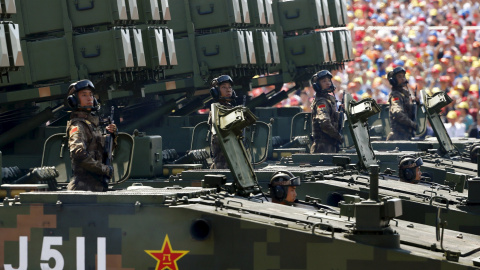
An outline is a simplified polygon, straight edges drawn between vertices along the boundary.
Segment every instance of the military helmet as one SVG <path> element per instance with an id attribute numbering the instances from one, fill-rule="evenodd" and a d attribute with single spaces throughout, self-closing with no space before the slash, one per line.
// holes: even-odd
<path id="1" fill-rule="evenodd" d="M 402 67 L 400 66 L 393 69 L 393 70 L 388 73 L 388 80 L 392 86 L 398 86 L 398 82 L 396 78 L 396 74 L 401 73 L 403 73 L 402 72 L 406 74 L 406 70 Z"/>
<path id="2" fill-rule="evenodd" d="M 82 90 L 89 89 L 93 92 L 95 92 L 95 87 L 91 81 L 87 79 L 86 79 L 71 83 L 68 89 L 67 103 L 69 107 L 75 110 L 88 109 L 95 111 L 99 109 L 100 107 L 98 102 L 96 98 L 94 96 L 93 107 L 87 106 L 89 107 L 79 107 L 80 103 L 77 97 L 77 93 Z"/>
<path id="3" fill-rule="evenodd" d="M 223 83 L 225 82 L 229 82 L 233 85 L 234 83 L 232 79 L 229 75 L 222 75 L 220 76 L 216 79 L 217 83 L 217 87 L 218 86 Z"/>
<path id="4" fill-rule="evenodd" d="M 329 77 L 330 81 L 333 77 L 333 75 L 327 70 L 321 70 L 312 76 L 311 83 L 312 81 L 312 86 L 317 93 L 324 91 L 327 92 L 333 92 L 335 89 L 335 87 L 332 82 L 331 86 L 327 89 L 322 89 L 321 84 L 320 86 L 319 81 L 325 77 Z"/>
<path id="5" fill-rule="evenodd" d="M 401 158 L 398 165 L 399 169 L 399 176 L 401 180 L 404 180 L 409 182 L 413 182 L 415 179 L 415 168 L 420 166 L 423 165 L 423 161 L 421 157 L 417 157 L 409 155 L 406 155 Z"/>
<path id="6" fill-rule="evenodd" d="M 95 87 L 91 81 L 87 79 L 85 79 L 73 83 L 71 84 L 70 85 L 68 89 L 68 95 L 72 95 L 72 94 L 76 93 L 81 90 L 88 89 L 92 90 L 93 93 L 95 91 Z"/>
<path id="7" fill-rule="evenodd" d="M 288 187 L 293 186 L 300 186 L 300 179 L 294 176 L 291 172 L 285 171 L 277 171 L 272 177 L 269 184 L 270 192 L 272 199 L 274 199 L 282 202 L 286 199 L 288 192 Z"/>

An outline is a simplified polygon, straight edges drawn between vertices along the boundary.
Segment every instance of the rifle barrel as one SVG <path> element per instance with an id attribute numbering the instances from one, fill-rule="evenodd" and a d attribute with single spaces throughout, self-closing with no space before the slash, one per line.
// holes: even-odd
<path id="1" fill-rule="evenodd" d="M 109 165 L 108 166 L 112 165 L 113 138 L 111 137 L 114 135 L 107 130 L 107 134 L 105 140 L 105 149 L 104 147 L 105 153 L 105 165 Z M 114 122 L 114 106 L 111 106 L 111 110 L 108 122 L 108 124 L 113 124 Z M 110 179 L 106 176 L 104 176 L 103 179 L 102 184 L 104 185 L 105 189 L 108 189 L 108 184 Z"/>

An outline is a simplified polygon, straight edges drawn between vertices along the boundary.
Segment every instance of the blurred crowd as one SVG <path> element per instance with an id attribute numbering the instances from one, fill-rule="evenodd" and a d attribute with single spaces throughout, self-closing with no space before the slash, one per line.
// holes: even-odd
<path id="1" fill-rule="evenodd" d="M 451 137 L 479 137 L 480 118 L 479 113 L 480 59 L 480 31 L 477 25 L 480 21 L 480 0 L 457 0 L 453 1 L 437 0 L 400 0 L 347 0 L 349 22 L 347 26 L 352 35 L 354 60 L 345 64 L 345 69 L 333 71 L 333 81 L 337 88 L 336 94 L 339 101 L 344 92 L 350 93 L 355 99 L 374 98 L 379 104 L 387 103 L 391 87 L 386 77 L 387 73 L 397 66 L 403 66 L 407 71 L 407 77 L 412 96 L 416 90 L 419 97 L 422 89 L 431 95 L 441 91 L 446 92 L 453 100 L 442 114 L 448 131 Z M 314 97 L 314 91 L 310 86 L 293 94 L 277 106 L 301 106 L 306 111 L 310 111 L 310 105 Z M 258 88 L 251 92 L 252 97 L 270 90 L 266 88 Z M 286 83 L 285 89 L 291 87 Z"/>

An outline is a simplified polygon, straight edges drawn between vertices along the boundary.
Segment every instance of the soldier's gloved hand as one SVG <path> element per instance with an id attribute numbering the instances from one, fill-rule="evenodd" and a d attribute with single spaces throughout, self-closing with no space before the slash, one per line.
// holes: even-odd
<path id="1" fill-rule="evenodd" d="M 107 176 L 110 178 L 112 178 L 114 173 L 114 169 L 113 166 L 109 165 L 108 166 L 108 172 Z"/>
<path id="2" fill-rule="evenodd" d="M 414 122 L 412 126 L 413 130 L 415 130 L 416 131 L 418 127 L 417 123 Z"/>
<path id="3" fill-rule="evenodd" d="M 113 166 L 109 165 L 103 165 L 102 170 L 103 174 L 108 177 L 111 178 L 113 177 L 114 170 Z"/>
<path id="4" fill-rule="evenodd" d="M 337 141 L 341 143 L 342 141 L 343 143 L 343 136 L 341 134 L 337 133 L 337 136 L 335 138 Z"/>

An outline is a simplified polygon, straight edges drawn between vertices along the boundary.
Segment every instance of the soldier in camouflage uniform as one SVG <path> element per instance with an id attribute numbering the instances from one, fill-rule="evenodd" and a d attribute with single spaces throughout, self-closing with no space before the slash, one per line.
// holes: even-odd
<path id="1" fill-rule="evenodd" d="M 406 72 L 404 68 L 400 67 L 396 67 L 394 70 L 389 72 L 387 77 L 392 87 L 392 91 L 389 96 L 388 100 L 390 105 L 389 118 L 390 119 L 391 131 L 387 136 L 387 140 L 410 140 L 414 131 L 416 130 L 417 124 L 412 120 L 414 115 L 412 101 L 411 103 L 410 94 L 407 87 L 407 81 L 405 76 Z"/>
<path id="2" fill-rule="evenodd" d="M 105 138 L 102 133 L 99 123 L 99 118 L 94 112 L 98 110 L 99 105 L 93 94 L 95 90 L 94 86 L 90 80 L 82 80 L 70 85 L 67 100 L 68 105 L 74 110 L 71 114 L 71 118 L 68 122 L 66 131 L 68 135 L 68 141 L 73 173 L 73 180 L 67 185 L 68 190 L 102 191 L 106 191 L 106 187 L 103 186 L 102 181 L 103 176 L 107 176 L 111 178 L 113 174 L 113 167 L 102 163 L 103 159 Z M 110 124 L 106 129 L 116 137 L 116 124 Z"/>
<path id="3" fill-rule="evenodd" d="M 235 101 L 236 96 L 233 87 L 233 81 L 230 76 L 226 75 L 222 75 L 212 80 L 210 93 L 215 102 L 228 108 L 233 108 L 233 104 Z M 211 153 L 213 161 L 211 169 L 228 169 L 228 164 L 225 156 L 221 149 L 216 132 L 214 129 L 212 121 L 212 115 L 210 111 L 208 122 L 209 126 L 210 124 L 211 138 Z"/>
<path id="4" fill-rule="evenodd" d="M 338 144 L 342 142 L 342 137 L 338 130 L 339 130 L 339 113 L 337 110 L 337 103 L 335 97 L 330 93 L 334 92 L 335 88 L 331 80 L 333 76 L 328 70 L 321 70 L 312 77 L 312 85 L 316 93 L 315 99 L 312 105 L 312 127 L 313 145 L 311 146 L 310 153 L 336 153 Z"/>

